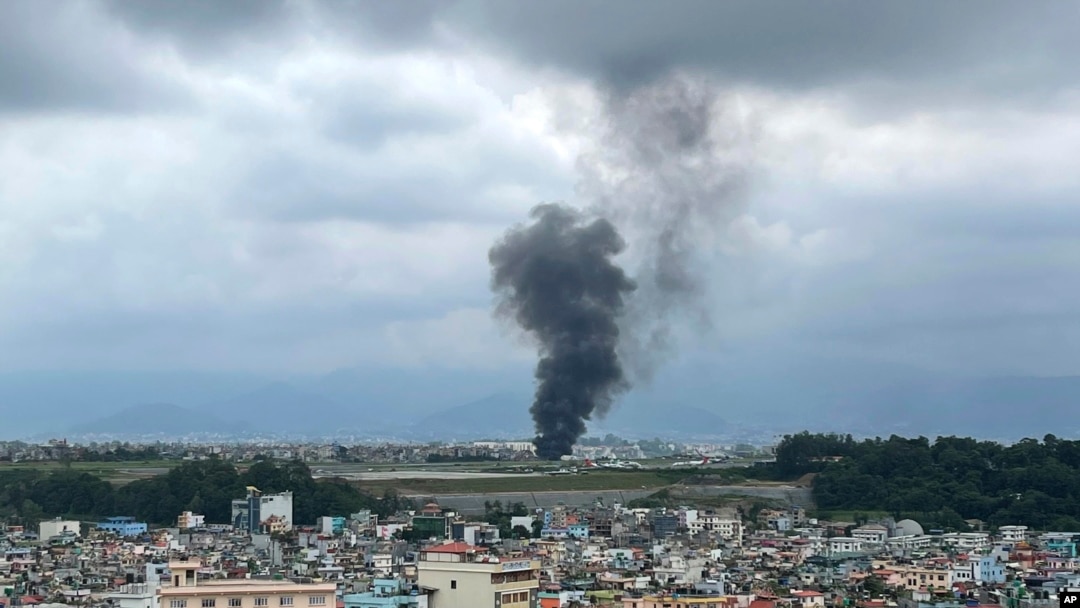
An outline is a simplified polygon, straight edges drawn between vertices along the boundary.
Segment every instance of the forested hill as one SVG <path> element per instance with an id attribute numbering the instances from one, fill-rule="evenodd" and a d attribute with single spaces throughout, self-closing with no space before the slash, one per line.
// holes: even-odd
<path id="1" fill-rule="evenodd" d="M 346 516 L 361 509 L 370 509 L 384 517 L 406 507 L 406 502 L 391 493 L 379 498 L 365 493 L 348 484 L 332 480 L 313 480 L 308 466 L 298 461 L 280 464 L 269 461 L 258 461 L 242 474 L 231 464 L 213 458 L 205 461 L 188 462 L 163 475 L 117 487 L 89 473 L 65 470 L 48 473 L 34 470 L 0 470 L 0 517 L 16 515 L 29 522 L 52 516 L 101 517 L 116 515 L 130 515 L 147 522 L 165 525 L 174 523 L 178 514 L 186 510 L 205 514 L 207 522 L 226 523 L 231 520 L 231 499 L 245 497 L 247 485 L 254 486 L 267 493 L 293 491 L 294 519 L 299 524 L 312 524 L 319 516 L 332 515 Z"/>
<path id="2" fill-rule="evenodd" d="M 792 477 L 814 472 L 813 494 L 819 510 L 868 511 L 887 511 L 895 517 L 912 517 L 928 528 L 966 530 L 965 519 L 980 519 L 992 525 L 1023 524 L 1037 529 L 1080 531 L 1080 441 L 1062 440 L 1047 434 L 1043 440 L 1026 439 L 1009 446 L 962 437 L 946 437 L 931 441 L 923 437 L 911 439 L 895 436 L 856 441 L 849 435 L 803 433 L 785 437 L 777 448 L 776 471 L 779 476 Z"/>

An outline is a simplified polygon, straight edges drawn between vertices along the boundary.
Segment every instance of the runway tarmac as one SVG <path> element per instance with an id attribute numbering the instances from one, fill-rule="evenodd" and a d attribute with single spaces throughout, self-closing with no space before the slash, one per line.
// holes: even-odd
<path id="1" fill-rule="evenodd" d="M 537 473 L 494 473 L 459 471 L 435 470 L 420 470 L 414 469 L 393 471 L 385 470 L 363 471 L 336 471 L 328 469 L 319 469 L 312 472 L 314 478 L 336 477 L 352 480 L 371 480 L 424 479 L 444 479 L 448 480 L 459 479 L 524 477 L 534 477 L 542 475 Z"/>

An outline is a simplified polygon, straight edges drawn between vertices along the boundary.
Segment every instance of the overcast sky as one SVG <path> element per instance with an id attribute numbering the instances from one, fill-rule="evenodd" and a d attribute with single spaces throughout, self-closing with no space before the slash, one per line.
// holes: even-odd
<path id="1" fill-rule="evenodd" d="M 711 127 L 731 135 L 749 177 L 737 204 L 713 219 L 699 257 L 711 330 L 687 318 L 680 346 L 690 353 L 731 352 L 771 345 L 811 355 L 824 353 L 968 373 L 1080 374 L 1080 39 L 1080 4 L 1056 2 L 632 2 L 297 2 L 251 1 L 125 2 L 6 0 L 0 11 L 0 369 L 218 369 L 320 371 L 367 364 L 492 368 L 530 361 L 531 353 L 491 321 L 487 250 L 495 239 L 542 200 L 594 205 L 586 159 L 604 151 L 597 127 L 612 104 L 675 79 L 711 90 L 724 118 Z"/>

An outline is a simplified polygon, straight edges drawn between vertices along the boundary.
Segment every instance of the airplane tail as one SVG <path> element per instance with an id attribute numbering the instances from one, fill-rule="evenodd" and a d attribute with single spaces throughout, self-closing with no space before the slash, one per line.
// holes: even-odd
<path id="1" fill-rule="evenodd" d="M 594 466 L 592 461 L 586 457 L 584 466 L 587 468 L 590 468 Z"/>
<path id="2" fill-rule="evenodd" d="M 704 455 L 702 464 L 708 464 L 710 460 L 711 459 L 707 456 L 705 456 Z"/>

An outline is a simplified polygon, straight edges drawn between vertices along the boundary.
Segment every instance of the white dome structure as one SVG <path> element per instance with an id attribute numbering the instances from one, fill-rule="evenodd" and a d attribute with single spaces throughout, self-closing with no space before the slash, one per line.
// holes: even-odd
<path id="1" fill-rule="evenodd" d="M 921 525 L 916 521 L 909 519 L 905 519 L 896 523 L 895 532 L 895 536 L 924 535 L 924 531 Z"/>

